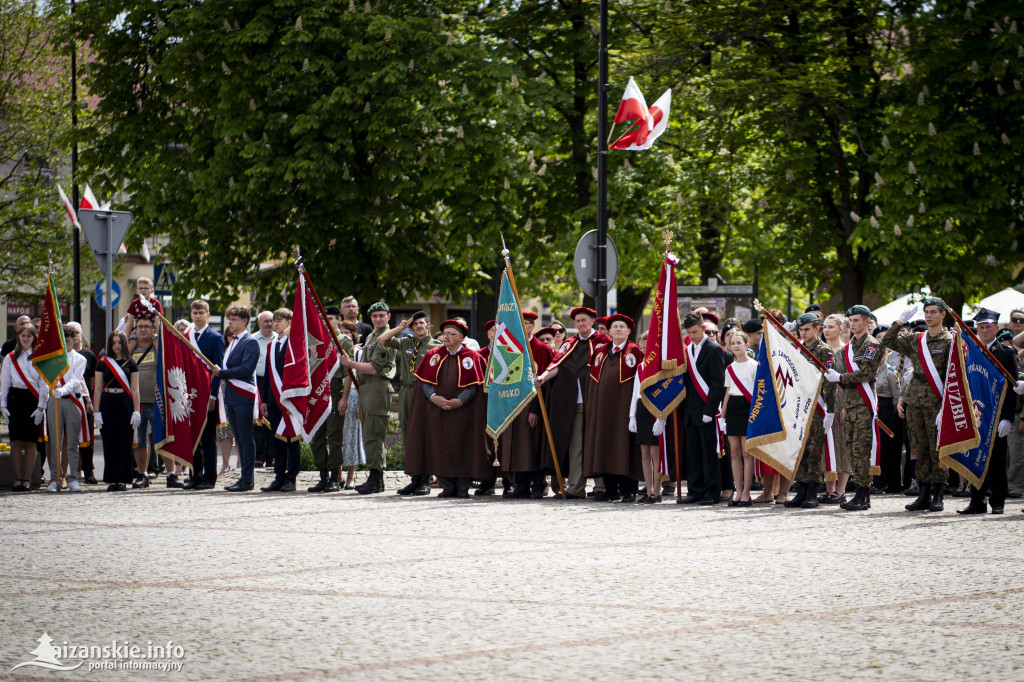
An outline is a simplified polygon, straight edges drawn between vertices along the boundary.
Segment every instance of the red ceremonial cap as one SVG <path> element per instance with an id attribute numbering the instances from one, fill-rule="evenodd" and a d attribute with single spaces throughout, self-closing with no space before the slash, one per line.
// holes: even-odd
<path id="1" fill-rule="evenodd" d="M 440 326 L 440 330 L 443 331 L 447 328 L 451 327 L 456 329 L 464 336 L 468 336 L 468 329 L 465 325 L 458 321 L 453 319 L 450 319 L 443 322 Z"/>
<path id="2" fill-rule="evenodd" d="M 604 317 L 600 317 L 596 318 L 595 323 L 597 325 L 604 324 L 606 327 L 609 323 L 609 319 L 611 319 L 607 316 L 602 316 Z"/>
<path id="3" fill-rule="evenodd" d="M 715 323 L 716 325 L 719 324 L 720 318 L 713 313 L 709 312 L 704 312 L 706 313 L 702 313 L 702 317 L 706 320 L 709 320 Z"/>
<path id="4" fill-rule="evenodd" d="M 619 321 L 623 322 L 628 326 L 631 331 L 635 328 L 635 324 L 633 320 L 629 317 L 623 314 L 617 314 L 612 315 L 607 318 L 607 326 L 611 326 L 613 322 Z"/>
<path id="5" fill-rule="evenodd" d="M 550 327 L 546 327 L 534 332 L 534 336 L 538 337 L 541 335 L 548 334 L 553 337 L 555 334 L 555 330 Z"/>
<path id="6" fill-rule="evenodd" d="M 497 321 L 492 319 L 484 323 L 484 329 L 485 333 L 495 326 L 496 322 Z"/>
<path id="7" fill-rule="evenodd" d="M 536 322 L 539 317 L 539 314 L 535 312 L 523 312 L 522 315 L 525 321 L 529 321 Z"/>
<path id="8" fill-rule="evenodd" d="M 595 321 L 598 317 L 596 311 L 590 308 L 581 306 L 572 309 L 570 316 L 571 319 L 575 319 L 578 314 L 586 314 L 595 319 Z"/>

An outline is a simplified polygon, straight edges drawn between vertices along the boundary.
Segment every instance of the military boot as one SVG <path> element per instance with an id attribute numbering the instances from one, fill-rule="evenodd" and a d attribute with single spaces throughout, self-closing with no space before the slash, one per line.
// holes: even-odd
<path id="1" fill-rule="evenodd" d="M 366 483 L 356 488 L 360 494 L 373 494 L 382 493 L 385 488 L 383 478 L 383 470 L 377 469 L 372 469 Z"/>
<path id="2" fill-rule="evenodd" d="M 802 508 L 809 509 L 816 508 L 820 505 L 816 497 L 819 484 L 815 482 L 806 484 L 806 498 L 802 504 Z"/>
<path id="3" fill-rule="evenodd" d="M 324 492 L 329 483 L 328 471 L 324 469 L 319 470 L 320 478 L 319 482 L 315 485 L 307 488 L 307 492 L 314 493 Z"/>
<path id="4" fill-rule="evenodd" d="M 339 492 L 341 488 L 339 478 L 339 472 L 336 470 L 330 473 L 330 477 L 327 485 L 324 489 L 324 492 L 330 493 L 335 492 Z"/>
<path id="5" fill-rule="evenodd" d="M 839 506 L 847 511 L 861 511 L 870 509 L 870 488 L 866 486 L 858 486 L 855 491 L 855 495 L 853 499 L 845 503 Z"/>
<path id="6" fill-rule="evenodd" d="M 940 484 L 932 484 L 931 489 L 931 499 L 927 510 L 933 512 L 940 512 L 944 510 L 943 498 L 944 494 L 944 486 Z"/>
<path id="7" fill-rule="evenodd" d="M 801 482 L 797 482 L 795 486 L 797 491 L 796 495 L 791 499 L 785 501 L 783 506 L 787 508 L 800 508 L 807 499 L 807 494 L 808 484 Z"/>
<path id="8" fill-rule="evenodd" d="M 906 511 L 925 511 L 929 509 L 930 501 L 930 484 L 924 483 L 919 483 L 919 496 L 911 503 L 905 506 Z"/>
<path id="9" fill-rule="evenodd" d="M 396 494 L 403 496 L 413 495 L 420 486 L 420 475 L 413 475 L 409 484 L 397 490 Z"/>

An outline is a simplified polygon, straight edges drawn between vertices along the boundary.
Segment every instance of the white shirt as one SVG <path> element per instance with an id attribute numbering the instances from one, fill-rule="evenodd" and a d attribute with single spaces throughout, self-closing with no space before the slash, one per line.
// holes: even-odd
<path id="1" fill-rule="evenodd" d="M 8 404 L 8 393 L 11 388 L 24 389 L 29 389 L 12 363 L 17 362 L 22 371 L 32 384 L 31 388 L 39 394 L 38 408 L 45 408 L 48 397 L 48 386 L 31 362 L 31 352 L 22 352 L 16 361 L 13 352 L 4 357 L 2 369 L 0 369 L 0 406 L 6 408 Z"/>
<path id="2" fill-rule="evenodd" d="M 745 379 L 748 383 L 753 384 L 754 379 L 758 365 L 759 364 L 755 361 L 749 359 L 742 362 L 734 362 L 729 365 L 739 375 L 741 379 Z M 725 385 L 730 396 L 745 397 L 740 389 L 733 380 L 730 372 L 726 370 Z"/>
<path id="3" fill-rule="evenodd" d="M 260 356 L 256 368 L 256 376 L 261 377 L 265 375 L 266 367 L 267 347 L 272 343 L 278 339 L 277 333 L 273 331 L 269 337 L 263 335 L 262 332 L 254 337 L 260 345 Z"/>
<path id="4" fill-rule="evenodd" d="M 59 386 L 55 388 L 55 395 L 59 393 L 60 397 L 68 395 L 80 396 L 88 391 L 84 376 L 87 366 L 87 362 L 84 356 L 73 350 L 68 350 L 69 369 L 65 374 L 63 378 L 65 382 L 65 387 Z"/>

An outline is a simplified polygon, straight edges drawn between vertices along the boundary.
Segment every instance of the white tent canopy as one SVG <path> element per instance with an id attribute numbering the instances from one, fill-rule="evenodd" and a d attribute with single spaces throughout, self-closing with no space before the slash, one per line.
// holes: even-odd
<path id="1" fill-rule="evenodd" d="M 972 318 L 976 312 L 983 308 L 999 312 L 999 324 L 1008 324 L 1011 311 L 1017 309 L 1024 310 L 1024 294 L 1012 288 L 1008 288 L 983 299 L 973 306 L 964 305 L 960 316 L 965 319 Z M 915 304 L 919 304 L 927 297 L 931 295 L 929 287 L 923 287 L 919 292 L 906 294 L 872 311 L 877 317 L 879 324 L 889 324 L 896 319 L 905 308 Z M 924 315 L 919 313 L 916 317 L 920 318 Z"/>
<path id="2" fill-rule="evenodd" d="M 982 308 L 994 311 L 999 313 L 999 324 L 1008 324 L 1010 320 L 1010 312 L 1017 309 L 1024 310 L 1024 294 L 1013 288 L 1007 288 L 983 299 L 973 306 L 972 310 L 976 312 Z"/>

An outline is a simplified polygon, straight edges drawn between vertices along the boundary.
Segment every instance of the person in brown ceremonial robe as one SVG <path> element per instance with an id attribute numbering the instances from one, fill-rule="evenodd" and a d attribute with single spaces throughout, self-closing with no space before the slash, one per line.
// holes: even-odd
<path id="1" fill-rule="evenodd" d="M 428 351 L 415 373 L 422 389 L 414 396 L 409 415 L 406 469 L 412 475 L 432 472 L 441 479 L 443 490 L 438 497 L 467 497 L 473 479 L 493 485 L 495 472 L 485 446 L 486 405 L 484 400 L 475 400 L 481 393 L 486 369 L 479 355 L 464 345 L 468 330 L 463 323 L 447 319 L 441 326 L 445 345 Z"/>
<path id="2" fill-rule="evenodd" d="M 595 501 L 611 501 L 634 502 L 642 472 L 640 449 L 628 429 L 634 377 L 643 357 L 643 352 L 639 345 L 628 339 L 635 326 L 632 319 L 622 314 L 616 314 L 608 317 L 611 340 L 596 347 L 591 363 L 588 379 L 590 383 L 585 409 L 584 460 L 584 474 L 589 477 L 604 476 L 605 491 L 594 496 Z"/>

